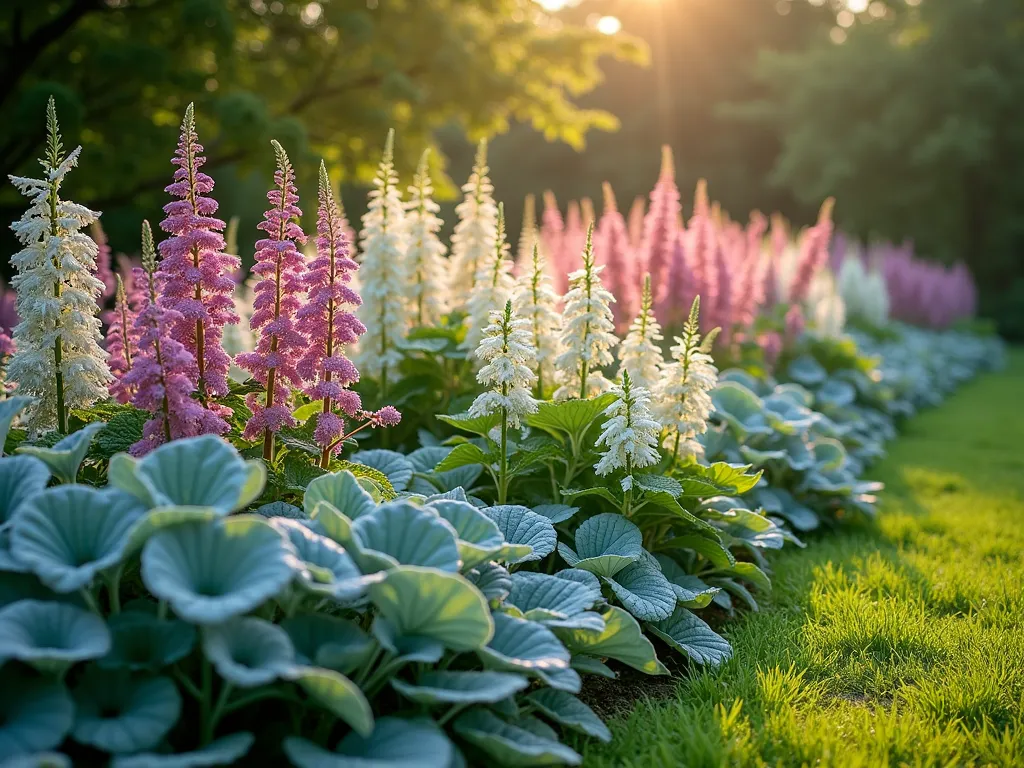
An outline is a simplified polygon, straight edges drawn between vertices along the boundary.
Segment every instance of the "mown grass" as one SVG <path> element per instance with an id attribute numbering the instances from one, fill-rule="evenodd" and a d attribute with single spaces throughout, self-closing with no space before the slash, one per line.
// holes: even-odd
<path id="1" fill-rule="evenodd" d="M 586 766 L 871 766 L 1024 766 L 1024 353 L 1017 351 L 1005 371 L 980 377 L 938 408 L 913 418 L 872 475 L 887 485 L 878 523 L 814 538 L 806 550 L 784 552 L 773 560 L 773 592 L 761 609 L 724 627 L 737 655 L 720 669 L 696 674 L 680 683 L 672 699 L 641 701 L 630 714 L 612 721 L 612 745 L 580 744 Z"/>

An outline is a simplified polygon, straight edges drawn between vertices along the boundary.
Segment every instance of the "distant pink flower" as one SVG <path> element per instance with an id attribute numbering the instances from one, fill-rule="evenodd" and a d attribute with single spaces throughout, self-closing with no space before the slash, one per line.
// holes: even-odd
<path id="1" fill-rule="evenodd" d="M 593 246 L 595 265 L 606 267 L 603 274 L 606 279 L 606 286 L 616 298 L 613 310 L 617 329 L 628 328 L 638 308 L 637 293 L 639 276 L 633 273 L 633 250 L 630 244 L 625 220 L 618 209 L 612 188 L 606 181 L 603 186 L 604 208 L 595 233 Z"/>
<path id="2" fill-rule="evenodd" d="M 237 355 L 235 364 L 251 373 L 256 381 L 264 385 L 265 392 L 247 395 L 247 403 L 253 414 L 247 423 L 243 435 L 246 440 L 264 439 L 264 456 L 268 461 L 273 458 L 273 434 L 294 423 L 289 402 L 292 390 L 302 388 L 304 382 L 297 369 L 301 356 L 309 350 L 308 338 L 296 328 L 295 318 L 305 292 L 303 281 L 305 259 L 295 244 L 305 243 L 306 237 L 297 222 L 303 213 L 299 210 L 294 171 L 284 150 L 278 142 L 273 141 L 277 164 L 273 188 L 266 195 L 271 204 L 258 228 L 268 235 L 257 241 L 253 272 L 259 279 L 255 287 L 251 329 L 261 332 L 255 351 Z"/>
<path id="3" fill-rule="evenodd" d="M 361 296 L 349 285 L 358 266 L 349 256 L 349 242 L 346 238 L 341 213 L 332 190 L 325 166 L 321 162 L 316 246 L 318 255 L 306 266 L 303 282 L 308 294 L 307 303 L 296 312 L 296 328 L 307 337 L 307 350 L 296 366 L 296 371 L 308 384 L 304 390 L 314 400 L 323 400 L 323 411 L 318 415 L 314 438 L 324 451 L 321 462 L 325 469 L 329 459 L 328 448 L 344 433 L 344 420 L 334 412 L 335 406 L 348 417 L 355 418 L 363 407 L 359 395 L 347 388 L 359 380 L 359 370 L 344 354 L 345 346 L 354 343 L 367 330 L 352 311 L 361 304 Z"/>
<path id="4" fill-rule="evenodd" d="M 765 273 L 769 263 L 762 252 L 762 240 L 767 227 L 767 219 L 758 211 L 754 211 L 745 232 L 742 259 L 737 282 L 735 299 L 736 323 L 743 328 L 751 327 L 759 309 L 765 302 Z"/>
<path id="5" fill-rule="evenodd" d="M 366 414 L 368 418 L 375 426 L 388 427 L 397 426 L 401 421 L 402 417 L 400 412 L 394 406 L 385 406 L 375 412 L 371 412 Z"/>
<path id="6" fill-rule="evenodd" d="M 546 256 L 553 283 L 559 293 L 564 293 L 557 286 L 561 286 L 561 280 L 557 273 L 560 266 L 558 262 L 561 253 L 565 226 L 558 205 L 553 193 L 549 190 L 543 194 L 544 206 L 541 221 L 540 236 L 541 248 Z"/>
<path id="7" fill-rule="evenodd" d="M 634 199 L 629 212 L 628 221 L 628 229 L 630 244 L 632 248 L 636 251 L 640 249 L 642 245 L 643 232 L 645 213 L 645 201 L 643 197 L 639 196 Z"/>
<path id="8" fill-rule="evenodd" d="M 125 386 L 123 378 L 132 368 L 133 360 L 137 355 L 140 332 L 135 326 L 135 319 L 145 305 L 143 296 L 136 295 L 137 302 L 133 307 L 125 290 L 123 282 L 118 276 L 115 305 L 109 313 L 108 326 L 106 334 L 106 347 L 108 354 L 108 364 L 114 378 L 108 386 L 108 390 L 113 398 L 124 405 L 132 400 L 133 391 Z M 145 284 L 146 276 L 142 268 L 137 268 L 133 283 L 141 287 Z"/>
<path id="9" fill-rule="evenodd" d="M 762 348 L 766 363 L 770 368 L 774 366 L 780 356 L 783 346 L 783 341 L 781 335 L 773 331 L 760 334 L 757 338 L 758 345 Z"/>
<path id="10" fill-rule="evenodd" d="M 208 196 L 214 186 L 213 179 L 199 170 L 206 161 L 196 133 L 193 107 L 191 103 L 186 110 L 177 150 L 171 162 L 175 165 L 174 182 L 164 190 L 177 199 L 163 207 L 166 216 L 160 228 L 173 235 L 159 244 L 161 259 L 157 275 L 161 305 L 177 313 L 172 334 L 197 360 L 194 383 L 204 404 L 210 395 L 223 396 L 229 392 L 227 380 L 230 360 L 221 343 L 223 325 L 237 323 L 232 296 L 235 286 L 233 275 L 240 266 L 239 258 L 224 253 L 223 221 L 212 216 L 218 209 L 217 201 Z"/>
<path id="11" fill-rule="evenodd" d="M 694 210 L 686 231 L 687 238 L 686 249 L 690 268 L 700 296 L 702 306 L 709 308 L 716 306 L 718 299 L 718 290 L 719 270 L 718 265 L 719 233 L 712 214 L 707 191 L 706 181 L 700 180 L 695 191 Z"/>
<path id="12" fill-rule="evenodd" d="M 121 381 L 126 391 L 134 392 L 131 402 L 135 407 L 148 411 L 154 416 L 143 426 L 143 438 L 129 448 L 133 456 L 144 455 L 156 447 L 172 440 L 206 434 L 225 434 L 230 426 L 215 413 L 192 398 L 198 373 L 195 357 L 174 335 L 182 319 L 180 313 L 157 302 L 157 282 L 155 274 L 155 258 L 149 226 L 145 221 L 143 255 L 146 272 L 139 270 L 136 275 L 139 282 L 146 281 L 148 296 L 133 324 L 134 332 L 138 334 L 138 350 L 132 361 L 131 369 L 122 376 Z"/>
<path id="13" fill-rule="evenodd" d="M 116 282 L 111 266 L 111 250 L 108 239 L 102 226 L 98 220 L 90 226 L 90 235 L 97 246 L 96 267 L 95 275 L 104 285 L 101 295 L 101 304 L 107 299 L 114 295 L 116 288 Z"/>
<path id="14" fill-rule="evenodd" d="M 669 327 L 680 327 L 686 322 L 689 310 L 699 291 L 689 264 L 686 231 L 680 230 L 675 237 L 667 281 L 668 285 L 661 304 L 657 306 L 657 315 Z"/>
<path id="15" fill-rule="evenodd" d="M 0 329 L 0 358 L 5 358 L 15 352 L 15 345 L 10 335 L 4 330 Z"/>
<path id="16" fill-rule="evenodd" d="M 806 327 L 806 323 L 801 306 L 798 304 L 794 304 L 789 307 L 786 313 L 784 320 L 784 339 L 786 348 L 794 345 L 803 334 Z"/>
<path id="17" fill-rule="evenodd" d="M 561 241 L 560 247 L 553 260 L 556 269 L 554 284 L 557 292 L 563 294 L 568 290 L 569 280 L 569 274 L 579 268 L 583 249 L 585 245 L 587 232 L 584 227 L 582 213 L 578 202 L 572 199 L 568 205 L 564 231 Z"/>
<path id="18" fill-rule="evenodd" d="M 778 212 L 771 216 L 771 225 L 769 237 L 769 248 L 763 273 L 764 277 L 763 283 L 764 291 L 764 306 L 769 308 L 773 307 L 778 303 L 777 266 L 789 241 L 789 236 L 784 218 Z"/>
<path id="19" fill-rule="evenodd" d="M 645 217 L 640 259 L 645 271 L 650 273 L 656 306 L 661 303 L 667 291 L 668 274 L 675 249 L 675 240 L 680 227 L 681 208 L 679 191 L 675 181 L 675 173 L 671 149 L 665 145 L 662 149 L 662 163 L 659 178 L 650 195 L 650 206 Z"/>
<path id="20" fill-rule="evenodd" d="M 835 200 L 829 198 L 822 204 L 817 223 L 806 231 L 802 238 L 794 276 L 790 285 L 789 301 L 793 303 L 803 302 L 807 297 L 813 279 L 820 270 L 827 265 L 829 256 L 829 247 L 833 229 L 831 215 Z"/>

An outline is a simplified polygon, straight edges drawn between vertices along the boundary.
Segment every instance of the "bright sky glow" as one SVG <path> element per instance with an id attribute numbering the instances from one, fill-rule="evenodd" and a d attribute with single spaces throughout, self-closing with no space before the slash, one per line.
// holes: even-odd
<path id="1" fill-rule="evenodd" d="M 595 26 L 598 31 L 606 35 L 613 35 L 620 31 L 622 27 L 621 21 L 616 16 L 602 16 L 597 22 Z"/>
<path id="2" fill-rule="evenodd" d="M 867 10 L 869 4 L 869 0 L 847 0 L 846 3 L 848 10 L 854 13 L 861 13 Z"/>

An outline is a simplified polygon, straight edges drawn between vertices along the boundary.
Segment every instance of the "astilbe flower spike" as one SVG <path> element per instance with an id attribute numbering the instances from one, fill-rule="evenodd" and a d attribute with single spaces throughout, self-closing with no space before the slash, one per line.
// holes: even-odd
<path id="1" fill-rule="evenodd" d="M 97 301 L 104 284 L 94 276 L 97 249 L 94 241 L 81 230 L 98 219 L 99 213 L 59 197 L 60 188 L 68 172 L 77 165 L 81 146 L 65 156 L 52 96 L 47 109 L 47 143 L 45 156 L 40 162 L 44 170 L 43 180 L 11 176 L 13 185 L 31 201 L 27 211 L 11 227 L 23 249 L 10 258 L 16 273 L 11 282 L 17 294 L 16 308 L 21 320 L 14 329 L 13 339 L 16 349 L 7 366 L 7 377 L 18 386 L 19 393 L 36 398 L 27 418 L 27 428 L 34 434 L 55 427 L 67 433 L 67 411 L 72 408 L 86 408 L 106 395 L 111 376 L 101 345 Z"/>
<path id="2" fill-rule="evenodd" d="M 514 289 L 514 281 L 511 274 L 511 263 L 508 257 L 509 247 L 506 241 L 504 211 L 503 204 L 498 204 L 497 233 L 492 253 L 479 261 L 476 279 L 468 301 L 466 322 L 467 332 L 461 347 L 469 351 L 476 350 L 490 322 L 490 316 L 494 307 L 501 307 L 511 296 Z"/>
<path id="3" fill-rule="evenodd" d="M 194 355 L 174 335 L 182 319 L 181 313 L 158 302 L 156 253 L 148 220 L 144 221 L 142 233 L 142 268 L 136 271 L 136 280 L 146 288 L 145 304 L 134 321 L 133 328 L 138 337 L 138 347 L 130 370 L 120 379 L 125 389 L 133 392 L 131 403 L 136 407 L 150 412 L 153 416 L 143 427 L 143 438 L 130 447 L 129 452 L 135 456 L 142 456 L 160 445 L 173 440 L 205 434 L 225 434 L 230 426 L 217 414 L 192 397 L 196 389 L 197 365 Z"/>
<path id="4" fill-rule="evenodd" d="M 415 177 L 413 185 L 409 187 L 410 199 L 405 203 L 408 245 L 405 270 L 409 280 L 408 298 L 411 305 L 414 325 L 420 326 L 436 324 L 448 310 L 447 284 L 447 264 L 444 257 L 446 249 L 437 234 L 444 222 L 436 215 L 441 208 L 432 198 L 433 191 L 428 163 L 429 149 L 423 152 Z"/>
<path id="5" fill-rule="evenodd" d="M 537 228 L 535 196 L 531 193 L 526 195 L 524 200 L 523 221 L 517 245 L 517 249 L 514 267 L 514 272 L 517 276 L 529 271 L 534 248 L 539 242 L 539 232 Z"/>
<path id="6" fill-rule="evenodd" d="M 224 253 L 225 243 L 222 233 L 226 224 L 214 216 L 219 204 L 209 195 L 215 185 L 213 179 L 199 169 L 207 162 L 196 132 L 193 104 L 189 104 L 185 112 L 178 145 L 171 163 L 175 166 L 174 181 L 164 190 L 176 199 L 164 206 L 165 217 L 159 226 L 172 236 L 159 244 L 160 261 L 157 279 L 160 290 L 160 302 L 180 316 L 174 328 L 174 337 L 182 342 L 197 360 L 196 387 L 201 400 L 207 405 L 211 396 L 224 396 L 229 392 L 227 378 L 230 360 L 221 342 L 224 326 L 238 322 L 232 297 L 235 286 L 234 275 L 240 267 L 239 258 Z M 228 410 L 215 405 L 219 413 Z"/>
<path id="7" fill-rule="evenodd" d="M 535 363 L 536 350 L 531 343 L 528 320 L 515 317 L 512 300 L 506 300 L 503 311 L 492 311 L 490 321 L 474 354 L 484 364 L 478 373 L 477 381 L 489 389 L 476 397 L 469 410 L 470 415 L 476 417 L 496 413 L 500 414 L 499 469 L 496 479 L 499 505 L 506 503 L 509 478 L 507 461 L 508 429 L 519 427 L 524 416 L 537 412 L 539 406 L 530 392 L 536 378 L 532 368 Z"/>
<path id="8" fill-rule="evenodd" d="M 546 190 L 543 195 L 544 208 L 541 219 L 541 226 L 539 234 L 542 253 L 548 265 L 549 272 L 557 291 L 564 292 L 560 287 L 561 279 L 557 272 L 561 265 L 559 261 L 564 237 L 564 222 L 553 192 Z"/>
<path id="9" fill-rule="evenodd" d="M 595 233 L 594 243 L 595 263 L 605 267 L 608 278 L 608 288 L 616 298 L 616 303 L 613 309 L 617 329 L 626 328 L 637 305 L 636 288 L 638 276 L 633 273 L 633 250 L 630 244 L 625 220 L 619 211 L 611 185 L 605 181 L 603 185 L 604 208 Z"/>
<path id="10" fill-rule="evenodd" d="M 464 198 L 455 209 L 458 219 L 452 237 L 450 294 L 454 309 L 462 309 L 474 285 L 481 261 L 487 259 L 494 251 L 497 234 L 497 207 L 493 199 L 493 186 L 488 176 L 487 157 L 487 142 L 483 139 L 478 146 L 471 176 L 462 188 Z"/>
<path id="11" fill-rule="evenodd" d="M 618 374 L 620 378 L 627 372 L 635 386 L 651 390 L 659 383 L 664 360 L 660 343 L 664 338 L 653 310 L 653 299 L 650 273 L 644 276 L 640 309 L 620 347 L 618 354 L 620 365 Z"/>
<path id="12" fill-rule="evenodd" d="M 95 275 L 104 285 L 100 298 L 104 301 L 114 295 L 116 290 L 115 278 L 111 265 L 111 250 L 107 236 L 99 220 L 97 220 L 90 225 L 90 235 L 96 244 L 97 248 L 97 253 L 95 261 L 96 267 Z"/>
<path id="13" fill-rule="evenodd" d="M 645 388 L 634 384 L 628 371 L 622 371 L 621 384 L 614 385 L 610 391 L 616 395 L 615 401 L 603 412 L 608 419 L 604 422 L 602 432 L 596 443 L 597 447 L 606 446 L 594 468 L 598 476 L 605 476 L 619 469 L 625 470 L 621 483 L 622 489 L 629 494 L 634 486 L 633 470 L 657 464 L 660 460 L 658 443 L 661 426 L 650 411 L 651 393 Z"/>
<path id="14" fill-rule="evenodd" d="M 641 252 L 646 271 L 650 273 L 655 290 L 655 302 L 659 307 L 667 288 L 668 273 L 675 248 L 674 243 L 678 232 L 681 212 L 680 195 L 675 179 L 674 163 L 670 147 L 664 146 L 662 150 L 662 162 L 659 178 L 650 195 L 650 205 L 644 221 L 644 228 Z"/>
<path id="15" fill-rule="evenodd" d="M 561 339 L 564 350 L 554 361 L 562 384 L 555 393 L 555 399 L 584 398 L 609 390 L 611 384 L 600 370 L 614 361 L 611 348 L 620 342 L 614 334 L 614 317 L 610 306 L 615 300 L 613 295 L 603 287 L 600 274 L 603 268 L 594 264 L 593 247 L 593 226 L 587 234 L 583 255 L 583 268 L 570 275 L 570 290 L 565 296 Z"/>
<path id="16" fill-rule="evenodd" d="M 531 342 L 536 351 L 533 369 L 536 374 L 535 395 L 543 399 L 547 387 L 555 381 L 555 360 L 562 348 L 559 333 L 561 317 L 557 309 L 559 298 L 552 287 L 547 268 L 546 260 L 540 250 L 539 244 L 535 242 L 531 261 L 517 280 L 513 297 L 513 306 L 517 315 L 529 322 Z"/>
<path id="17" fill-rule="evenodd" d="M 362 303 L 357 314 L 367 330 L 353 359 L 361 373 L 379 381 L 382 400 L 387 397 L 388 385 L 399 378 L 398 363 L 403 359 L 398 345 L 406 333 L 409 322 L 408 304 L 401 289 L 408 284 L 404 268 L 407 243 L 404 213 L 393 160 L 394 132 L 389 131 L 372 190 L 367 211 L 362 217 L 363 227 L 361 234 L 362 252 L 360 275 Z"/>
<path id="18" fill-rule="evenodd" d="M 322 448 L 321 467 L 328 468 L 331 455 L 330 446 L 341 437 L 344 431 L 343 415 L 355 419 L 362 407 L 360 396 L 348 387 L 359 380 L 359 372 L 345 354 L 345 347 L 356 342 L 367 330 L 352 312 L 361 304 L 361 297 L 351 286 L 352 276 L 359 266 L 349 257 L 349 244 L 345 233 L 341 212 L 333 192 L 325 165 L 321 162 L 319 176 L 316 257 L 308 263 L 304 281 L 308 296 L 307 302 L 297 313 L 297 327 L 308 338 L 308 350 L 297 365 L 298 373 L 309 383 L 305 391 L 313 400 L 323 400 L 322 410 L 318 417 L 313 439 Z"/>
<path id="19" fill-rule="evenodd" d="M 714 329 L 701 341 L 699 329 L 700 297 L 696 297 L 681 336 L 675 338 L 676 344 L 670 349 L 674 361 L 665 367 L 660 385 L 656 390 L 656 417 L 665 430 L 663 444 L 666 450 L 671 450 L 673 462 L 678 458 L 699 457 L 703 455 L 703 447 L 695 438 L 707 431 L 707 420 L 713 407 L 709 392 L 717 385 L 718 372 L 709 353 L 719 329 Z"/>
<path id="20" fill-rule="evenodd" d="M 700 179 L 695 192 L 694 210 L 687 229 L 686 252 L 694 282 L 699 286 L 702 303 L 712 308 L 718 304 L 718 264 L 719 234 L 709 200 L 706 180 Z"/>
<path id="21" fill-rule="evenodd" d="M 829 245 L 833 229 L 831 215 L 835 201 L 830 197 L 822 204 L 817 223 L 805 232 L 801 242 L 795 273 L 790 284 L 788 299 L 792 304 L 800 303 L 807 298 L 813 278 L 827 263 L 829 258 Z"/>
<path id="22" fill-rule="evenodd" d="M 642 246 L 646 202 L 643 197 L 637 196 L 633 201 L 629 212 L 628 221 L 628 231 L 630 244 L 634 251 L 638 251 Z"/>
<path id="23" fill-rule="evenodd" d="M 587 230 L 584 226 L 580 204 L 574 200 L 570 200 L 567 207 L 564 232 L 562 236 L 559 250 L 551 257 L 555 268 L 554 281 L 557 290 L 563 293 L 568 290 L 570 273 L 574 271 L 587 237 Z"/>
<path id="24" fill-rule="evenodd" d="M 274 186 L 266 195 L 271 204 L 258 228 L 267 235 L 256 243 L 255 263 L 252 270 L 260 279 L 256 286 L 251 328 L 260 335 L 255 351 L 238 355 L 235 362 L 264 386 L 264 393 L 250 393 L 246 401 L 253 415 L 246 424 L 243 437 L 251 442 L 263 438 L 265 460 L 272 461 L 274 453 L 274 435 L 285 426 L 295 426 L 289 403 L 292 391 L 303 386 L 302 378 L 297 370 L 298 361 L 308 348 L 308 338 L 295 327 L 295 318 L 305 292 L 303 281 L 306 261 L 297 246 L 307 240 L 297 220 L 301 217 L 293 169 L 284 148 L 276 141 L 272 141 L 277 166 L 274 177 Z"/>
<path id="25" fill-rule="evenodd" d="M 139 333 L 133 324 L 141 307 L 137 304 L 133 307 L 130 303 L 121 275 L 116 275 L 115 307 L 110 314 L 110 320 L 106 335 L 106 348 L 109 356 L 108 363 L 114 379 L 109 385 L 108 389 L 111 396 L 123 405 L 131 401 L 133 392 L 124 385 L 123 378 L 131 370 L 133 359 L 137 351 Z"/>

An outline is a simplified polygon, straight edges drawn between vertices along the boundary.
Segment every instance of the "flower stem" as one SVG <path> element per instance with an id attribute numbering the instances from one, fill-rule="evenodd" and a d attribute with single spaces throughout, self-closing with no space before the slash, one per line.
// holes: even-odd
<path id="1" fill-rule="evenodd" d="M 201 717 L 201 747 L 209 744 L 212 739 L 213 731 L 212 710 L 212 698 L 213 676 L 211 663 L 204 657 L 201 662 L 201 697 L 200 701 Z"/>
<path id="2" fill-rule="evenodd" d="M 502 505 L 506 504 L 507 498 L 508 476 L 507 443 L 508 418 L 507 409 L 502 406 L 501 413 L 500 460 L 499 469 L 498 498 L 498 503 Z M 508 388 L 508 384 L 502 384 L 502 391 L 503 397 L 507 397 Z"/>

